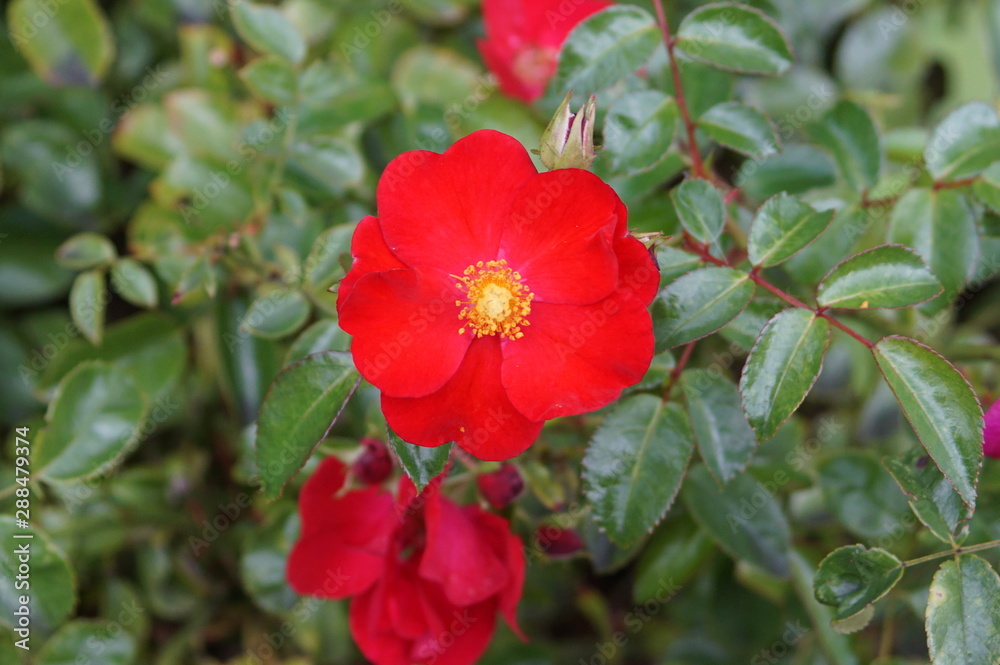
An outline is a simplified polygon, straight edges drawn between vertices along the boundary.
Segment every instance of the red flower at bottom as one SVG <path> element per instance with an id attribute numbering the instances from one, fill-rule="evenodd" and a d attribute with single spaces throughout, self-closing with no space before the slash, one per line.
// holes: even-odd
<path id="1" fill-rule="evenodd" d="M 482 654 L 491 639 L 498 610 L 519 635 L 515 614 L 523 583 L 525 563 L 521 541 L 510 532 L 508 522 L 475 506 L 460 507 L 440 495 L 438 478 L 419 495 L 408 478 L 401 479 L 397 497 L 374 487 L 337 494 L 345 484 L 347 467 L 335 458 L 327 458 L 304 486 L 300 497 L 301 535 L 288 558 L 287 579 L 297 593 L 328 598 L 352 597 L 349 620 L 351 632 L 362 653 L 377 665 L 470 665 Z"/>

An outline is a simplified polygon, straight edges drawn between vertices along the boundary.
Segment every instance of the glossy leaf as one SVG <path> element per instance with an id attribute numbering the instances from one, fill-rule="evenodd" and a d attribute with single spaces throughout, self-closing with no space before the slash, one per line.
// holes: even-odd
<path id="1" fill-rule="evenodd" d="M 54 629 L 67 619 L 76 604 L 77 585 L 72 571 L 63 554 L 47 535 L 35 528 L 25 529 L 17 527 L 14 515 L 0 515 L 0 537 L 6 546 L 0 549 L 0 581 L 5 591 L 0 596 L 0 624 L 13 627 L 16 618 L 15 611 L 21 607 L 16 585 L 20 561 L 15 549 L 27 543 L 30 550 L 30 600 L 29 604 L 31 637 Z M 32 538 L 26 540 L 17 536 L 31 534 Z M 28 645 L 35 645 L 33 639 Z"/>
<path id="2" fill-rule="evenodd" d="M 761 157 L 777 152 L 779 148 L 779 141 L 772 124 L 763 114 L 753 108 L 737 102 L 724 102 L 711 108 L 699 117 L 696 124 L 714 141 L 731 149 L 751 157 Z"/>
<path id="3" fill-rule="evenodd" d="M 614 5 L 588 18 L 575 27 L 563 44 L 556 73 L 549 86 L 550 90 L 559 91 L 573 90 L 581 94 L 591 94 L 609 86 L 633 72 L 649 59 L 660 42 L 660 34 L 653 18 L 646 10 L 630 5 Z"/>
<path id="4" fill-rule="evenodd" d="M 105 310 L 108 299 L 107 295 L 105 275 L 102 270 L 94 269 L 78 274 L 70 292 L 69 302 L 70 312 L 74 322 L 85 336 L 95 345 L 100 345 L 102 341 L 105 321 Z"/>
<path id="5" fill-rule="evenodd" d="M 792 53 L 787 40 L 775 22 L 759 10 L 733 3 L 721 3 L 701 7 L 687 15 L 681 23 L 676 36 L 677 48 L 695 59 L 726 69 L 742 73 L 778 75 L 783 73 L 792 65 Z"/>
<path id="6" fill-rule="evenodd" d="M 861 545 L 853 545 L 839 548 L 831 553 L 820 563 L 814 582 L 815 597 L 822 603 L 834 607 L 834 619 L 840 621 L 856 616 L 891 590 L 904 574 L 900 560 L 885 550 L 878 548 L 867 548 Z"/>
<path id="7" fill-rule="evenodd" d="M 742 409 L 740 394 L 735 384 L 724 375 L 706 370 L 688 370 L 681 376 L 681 383 L 700 456 L 715 479 L 722 484 L 726 483 L 745 469 L 757 447 L 757 438 L 747 422 Z"/>
<path id="8" fill-rule="evenodd" d="M 158 300 L 158 288 L 155 279 L 147 267 L 134 259 L 126 257 L 118 260 L 112 266 L 110 273 L 112 285 L 116 292 L 129 302 L 139 307 L 150 308 L 156 307 Z"/>
<path id="9" fill-rule="evenodd" d="M 710 244 L 715 242 L 721 234 L 725 220 L 725 208 L 721 193 L 707 180 L 693 178 L 686 180 L 671 193 L 671 198 L 676 208 L 679 219 L 686 230 L 699 241 Z"/>
<path id="10" fill-rule="evenodd" d="M 132 375 L 121 367 L 98 361 L 83 362 L 61 380 L 46 415 L 47 427 L 32 461 L 33 470 L 47 478 L 61 481 L 82 479 L 102 473 L 113 466 L 141 441 L 148 403 Z"/>
<path id="11" fill-rule="evenodd" d="M 40 0 L 14 0 L 8 10 L 9 38 L 31 65 L 37 75 L 52 85 L 63 86 L 93 85 L 103 78 L 115 55 L 115 48 L 109 23 L 100 6 L 95 0 L 59 0 L 57 4 Z"/>
<path id="12" fill-rule="evenodd" d="M 603 151 L 610 158 L 611 168 L 614 173 L 633 174 L 651 169 L 666 157 L 672 142 L 678 118 L 677 106 L 673 99 L 656 90 L 646 90 L 633 93 L 620 97 L 610 108 L 605 118 L 603 133 Z"/>
<path id="13" fill-rule="evenodd" d="M 276 7 L 253 4 L 249 2 L 239 2 L 231 5 L 233 23 L 241 38 L 261 53 L 278 56 L 294 64 L 300 63 L 305 56 L 306 44 L 299 32 L 289 20 Z"/>
<path id="14" fill-rule="evenodd" d="M 863 539 L 873 540 L 899 533 L 904 526 L 901 520 L 907 512 L 906 502 L 892 478 L 875 458 L 859 451 L 844 451 L 825 458 L 817 467 L 818 478 L 827 507 L 850 532 Z"/>
<path id="15" fill-rule="evenodd" d="M 748 240 L 748 259 L 755 265 L 766 267 L 774 266 L 788 259 L 812 243 L 829 225 L 833 217 L 833 210 L 819 211 L 797 198 L 786 193 L 780 193 L 768 200 L 758 211 L 752 223 Z"/>
<path id="16" fill-rule="evenodd" d="M 287 366 L 273 381 L 260 407 L 256 441 L 256 457 L 265 496 L 272 499 L 278 496 L 286 483 L 303 465 L 336 421 L 359 381 L 358 374 L 347 354 L 332 352 L 320 352 Z"/>
<path id="17" fill-rule="evenodd" d="M 396 459 L 414 484 L 419 492 L 436 477 L 445 471 L 452 451 L 453 443 L 432 447 L 426 447 L 408 443 L 400 438 L 391 429 L 387 429 L 387 441 Z"/>
<path id="18" fill-rule="evenodd" d="M 636 572 L 633 595 L 636 602 L 641 603 L 651 600 L 661 600 L 665 594 L 677 586 L 685 584 L 697 570 L 698 566 L 706 560 L 714 548 L 714 542 L 708 534 L 685 517 L 681 521 L 666 524 L 657 530 L 653 537 L 644 548 L 636 566 Z"/>
<path id="19" fill-rule="evenodd" d="M 102 665 L 127 665 L 133 661 L 137 652 L 137 645 L 134 637 L 127 632 L 110 628 L 115 625 L 102 620 L 76 620 L 63 626 L 47 640 L 35 659 L 36 665 L 75 665 L 79 663 L 98 662 Z"/>
<path id="20" fill-rule="evenodd" d="M 755 289 L 747 274 L 734 269 L 723 267 L 705 267 L 683 275 L 660 292 L 653 304 L 652 309 L 657 352 L 698 339 L 714 332 L 736 317 L 746 306 L 753 294 Z"/>
<path id="21" fill-rule="evenodd" d="M 770 439 L 777 430 L 795 411 L 805 398 L 819 374 L 830 336 L 830 323 L 807 310 L 791 308 L 781 312 L 771 319 L 762 332 L 744 367 L 740 384 L 745 413 L 759 440 Z"/>
<path id="22" fill-rule="evenodd" d="M 266 339 L 280 339 L 297 331 L 308 319 L 310 312 L 310 304 L 299 290 L 283 289 L 273 291 L 256 299 L 251 305 L 242 323 L 253 335 Z"/>
<path id="23" fill-rule="evenodd" d="M 954 180 L 974 175 L 987 168 L 1000 155 L 1000 118 L 995 108 L 988 104 L 980 102 L 973 102 L 960 107 L 948 115 L 936 128 L 925 150 L 924 157 L 929 172 L 937 180 Z"/>
<path id="24" fill-rule="evenodd" d="M 66 240 L 56 251 L 56 261 L 64 267 L 77 270 L 83 270 L 106 265 L 112 262 L 117 256 L 117 252 L 114 246 L 106 236 L 92 232 L 84 232 L 73 236 Z"/>
<path id="25" fill-rule="evenodd" d="M 848 100 L 841 100 L 823 115 L 820 121 L 809 126 L 809 133 L 813 141 L 825 148 L 832 154 L 842 177 L 849 187 L 859 191 L 865 191 L 875 186 L 881 169 L 882 156 L 878 131 L 872 119 L 862 107 Z"/>
<path id="26" fill-rule="evenodd" d="M 773 494 L 750 475 L 744 474 L 737 476 L 721 488 L 703 465 L 696 465 L 689 470 L 682 492 L 685 504 L 695 519 L 729 555 L 738 560 L 747 562 L 776 577 L 785 578 L 790 575 L 790 529 L 786 518 Z"/>
<path id="27" fill-rule="evenodd" d="M 968 523 L 972 516 L 972 510 L 965 505 L 953 485 L 946 480 L 940 470 L 920 448 L 914 448 L 900 457 L 887 457 L 883 463 L 907 497 L 910 507 L 923 524 L 929 528 L 933 534 L 946 543 L 961 542 L 968 531 Z"/>
<path id="28" fill-rule="evenodd" d="M 678 405 L 664 402 L 656 396 L 641 393 L 625 399 L 612 410 L 595 433 L 585 455 L 583 477 L 587 499 L 593 507 L 595 519 L 613 542 L 628 546 L 653 530 L 673 503 L 694 447 L 694 441 L 688 417 Z"/>
<path id="29" fill-rule="evenodd" d="M 936 665 L 992 665 L 1000 661 L 1000 578 L 989 563 L 976 555 L 966 555 L 943 564 L 935 575 L 930 588 L 926 613 L 926 628 L 931 662 Z"/>
<path id="30" fill-rule="evenodd" d="M 883 245 L 862 252 L 847 259 L 833 268 L 820 284 L 817 294 L 817 301 L 820 306 L 838 308 L 898 308 L 911 306 L 931 299 L 942 293 L 943 287 L 919 254 L 909 248 L 899 245 Z"/>
<path id="31" fill-rule="evenodd" d="M 976 486 L 981 466 L 984 422 L 981 407 L 969 383 L 949 362 L 933 350 L 917 341 L 899 336 L 890 336 L 879 341 L 872 350 L 880 370 L 921 442 L 944 475 L 952 484 L 969 507 L 974 509 L 976 500 Z"/>

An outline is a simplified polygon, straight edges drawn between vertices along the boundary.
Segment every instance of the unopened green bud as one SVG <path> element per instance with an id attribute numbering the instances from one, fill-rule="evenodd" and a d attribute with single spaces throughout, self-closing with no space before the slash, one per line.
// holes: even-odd
<path id="1" fill-rule="evenodd" d="M 596 156 L 594 141 L 594 123 L 596 115 L 596 97 L 592 95 L 576 114 L 571 113 L 569 105 L 572 95 L 571 90 L 560 105 L 542 136 L 539 153 L 542 162 L 548 169 L 571 168 L 589 169 Z"/>

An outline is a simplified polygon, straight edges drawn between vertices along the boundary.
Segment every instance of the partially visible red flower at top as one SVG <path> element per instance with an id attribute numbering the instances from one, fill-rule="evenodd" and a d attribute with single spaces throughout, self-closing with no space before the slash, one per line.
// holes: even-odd
<path id="1" fill-rule="evenodd" d="M 524 148 L 514 138 L 485 129 L 460 140 L 443 154 L 422 151 L 406 152 L 388 165 L 377 187 L 378 218 L 366 217 L 358 226 L 352 241 L 353 266 L 341 283 L 338 296 L 339 325 L 353 336 L 351 349 L 360 374 L 381 390 L 382 409 L 390 427 L 405 441 L 428 447 L 453 441 L 480 459 L 499 460 L 516 456 L 533 443 L 546 419 L 584 413 L 605 406 L 646 373 L 653 353 L 652 323 L 647 307 L 655 295 L 659 278 L 655 263 L 643 244 L 628 234 L 626 208 L 614 191 L 591 172 L 571 168 L 538 174 Z"/>
<path id="2" fill-rule="evenodd" d="M 348 467 L 335 458 L 326 458 L 304 486 L 299 501 L 302 534 L 289 555 L 286 572 L 287 581 L 298 594 L 338 599 L 350 597 L 349 623 L 352 636 L 365 657 L 377 665 L 470 665 L 483 653 L 493 635 L 498 611 L 517 633 L 516 606 L 521 596 L 525 564 L 522 542 L 510 532 L 508 522 L 475 506 L 460 507 L 440 495 L 437 480 L 418 495 L 411 481 L 405 477 L 400 481 L 397 498 L 375 486 L 339 494 L 345 482 Z"/>
<path id="3" fill-rule="evenodd" d="M 549 80 L 555 73 L 561 47 L 570 32 L 583 20 L 614 3 L 601 0 L 483 0 L 483 11 L 486 39 L 479 41 L 479 49 L 489 69 L 498 77 L 502 91 L 507 95 L 530 103 L 541 96 Z"/>
<path id="4" fill-rule="evenodd" d="M 985 415 L 984 454 L 989 457 L 994 458 L 1000 458 L 1000 400 L 997 400 L 988 410 Z"/>

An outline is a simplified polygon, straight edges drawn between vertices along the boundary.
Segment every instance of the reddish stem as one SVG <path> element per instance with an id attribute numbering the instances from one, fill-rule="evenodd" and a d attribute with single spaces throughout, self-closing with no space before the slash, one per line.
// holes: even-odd
<path id="1" fill-rule="evenodd" d="M 681 356 L 675 366 L 670 373 L 663 397 L 663 402 L 669 401 L 673 390 L 691 357 L 697 341 L 697 340 L 689 343 L 685 346 Z"/>
<path id="2" fill-rule="evenodd" d="M 953 189 L 966 187 L 975 184 L 980 178 L 980 176 L 974 176 L 963 179 L 949 182 L 936 181 L 933 185 L 933 190 Z"/>
<path id="3" fill-rule="evenodd" d="M 691 155 L 694 176 L 705 179 L 709 178 L 701 157 L 695 134 L 696 128 L 689 111 L 683 89 L 679 67 L 674 52 L 675 43 L 670 31 L 663 7 L 662 0 L 655 0 L 653 4 L 656 11 L 657 18 L 667 52 L 678 107 L 687 132 L 690 156 Z"/>

